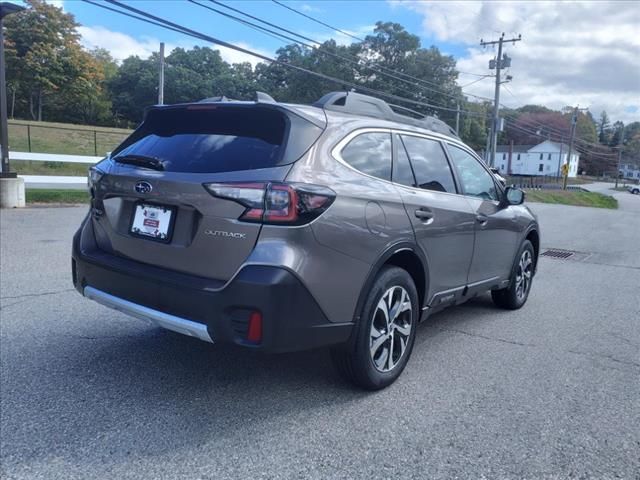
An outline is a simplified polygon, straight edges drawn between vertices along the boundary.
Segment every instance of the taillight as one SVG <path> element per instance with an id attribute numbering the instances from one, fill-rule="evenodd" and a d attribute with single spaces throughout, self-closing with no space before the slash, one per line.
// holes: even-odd
<path id="1" fill-rule="evenodd" d="M 243 221 L 287 225 L 300 225 L 308 223 L 324 212 L 331 204 L 335 198 L 335 193 L 330 188 L 309 184 L 266 182 L 237 183 L 232 182 L 228 183 L 214 183 L 204 184 L 205 188 L 214 196 L 234 201 L 246 207 L 239 219 Z"/>

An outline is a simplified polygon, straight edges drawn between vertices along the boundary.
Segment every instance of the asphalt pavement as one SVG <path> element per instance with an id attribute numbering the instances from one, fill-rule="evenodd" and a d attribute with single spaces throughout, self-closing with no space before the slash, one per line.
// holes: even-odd
<path id="1" fill-rule="evenodd" d="M 531 206 L 541 217 L 543 246 L 578 250 L 572 261 L 542 258 L 529 301 L 522 310 L 511 312 L 495 309 L 487 295 L 436 315 L 420 327 L 412 358 L 400 379 L 388 389 L 373 394 L 356 390 L 336 377 L 326 351 L 269 356 L 222 345 L 212 345 L 153 327 L 82 298 L 70 285 L 70 241 L 87 208 L 32 208 L 0 212 L 0 437 L 2 479 L 137 479 L 386 478 L 391 479 L 510 478 L 640 478 L 640 200 L 636 207 L 617 211 L 535 204 Z"/>

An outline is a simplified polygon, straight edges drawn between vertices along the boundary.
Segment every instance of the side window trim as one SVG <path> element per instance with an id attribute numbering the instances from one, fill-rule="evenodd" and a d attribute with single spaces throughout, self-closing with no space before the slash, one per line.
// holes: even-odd
<path id="1" fill-rule="evenodd" d="M 390 133 L 392 133 L 392 151 L 393 155 L 392 162 L 392 173 L 391 182 L 395 184 L 403 187 L 412 188 L 417 188 L 417 182 L 415 172 L 412 163 L 398 132 L 394 130 Z M 399 183 L 395 182 L 393 175 L 395 168 L 395 164 L 398 159 L 399 153 L 399 149 L 403 149 L 407 158 L 413 180 L 413 185 L 409 186 Z"/>

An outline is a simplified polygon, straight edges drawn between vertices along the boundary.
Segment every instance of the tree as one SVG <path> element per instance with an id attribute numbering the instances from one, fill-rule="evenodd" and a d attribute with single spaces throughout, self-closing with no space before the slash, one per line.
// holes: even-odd
<path id="1" fill-rule="evenodd" d="M 606 111 L 602 111 L 600 117 L 598 124 L 598 136 L 600 144 L 608 144 L 610 139 L 610 121 Z"/>
<path id="2" fill-rule="evenodd" d="M 613 132 L 610 138 L 609 146 L 614 147 L 619 146 L 623 141 L 623 135 L 625 128 L 624 123 L 620 121 L 616 121 L 613 125 L 612 130 Z"/>
<path id="3" fill-rule="evenodd" d="M 461 105 L 461 109 L 468 111 L 473 113 L 460 115 L 462 118 L 460 132 L 459 134 L 462 140 L 478 152 L 486 148 L 486 144 L 489 128 L 488 123 L 489 113 L 492 108 L 490 102 L 479 103 L 469 102 L 465 102 Z"/>
<path id="4" fill-rule="evenodd" d="M 59 8 L 40 0 L 25 0 L 30 8 L 18 15 L 12 15 L 5 20 L 7 41 L 7 75 L 9 79 L 12 113 L 42 121 L 44 106 L 50 119 L 83 122 L 108 122 L 110 115 L 110 104 L 103 91 L 105 74 L 96 59 L 81 47 L 76 23 L 73 15 L 65 13 Z"/>
<path id="5" fill-rule="evenodd" d="M 142 119 L 145 107 L 157 103 L 157 65 L 158 57 L 155 53 L 149 59 L 143 60 L 136 56 L 132 56 L 124 59 L 115 76 L 108 81 L 108 86 L 112 102 L 113 114 L 115 118 L 121 118 L 132 124 L 139 123 Z"/>

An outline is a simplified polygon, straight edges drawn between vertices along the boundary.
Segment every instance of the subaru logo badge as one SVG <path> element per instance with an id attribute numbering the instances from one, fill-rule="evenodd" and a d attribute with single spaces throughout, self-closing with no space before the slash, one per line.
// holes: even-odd
<path id="1" fill-rule="evenodd" d="M 145 181 L 139 181 L 134 185 L 134 190 L 138 193 L 143 194 L 147 194 L 151 192 L 152 190 L 152 185 L 149 183 Z"/>

